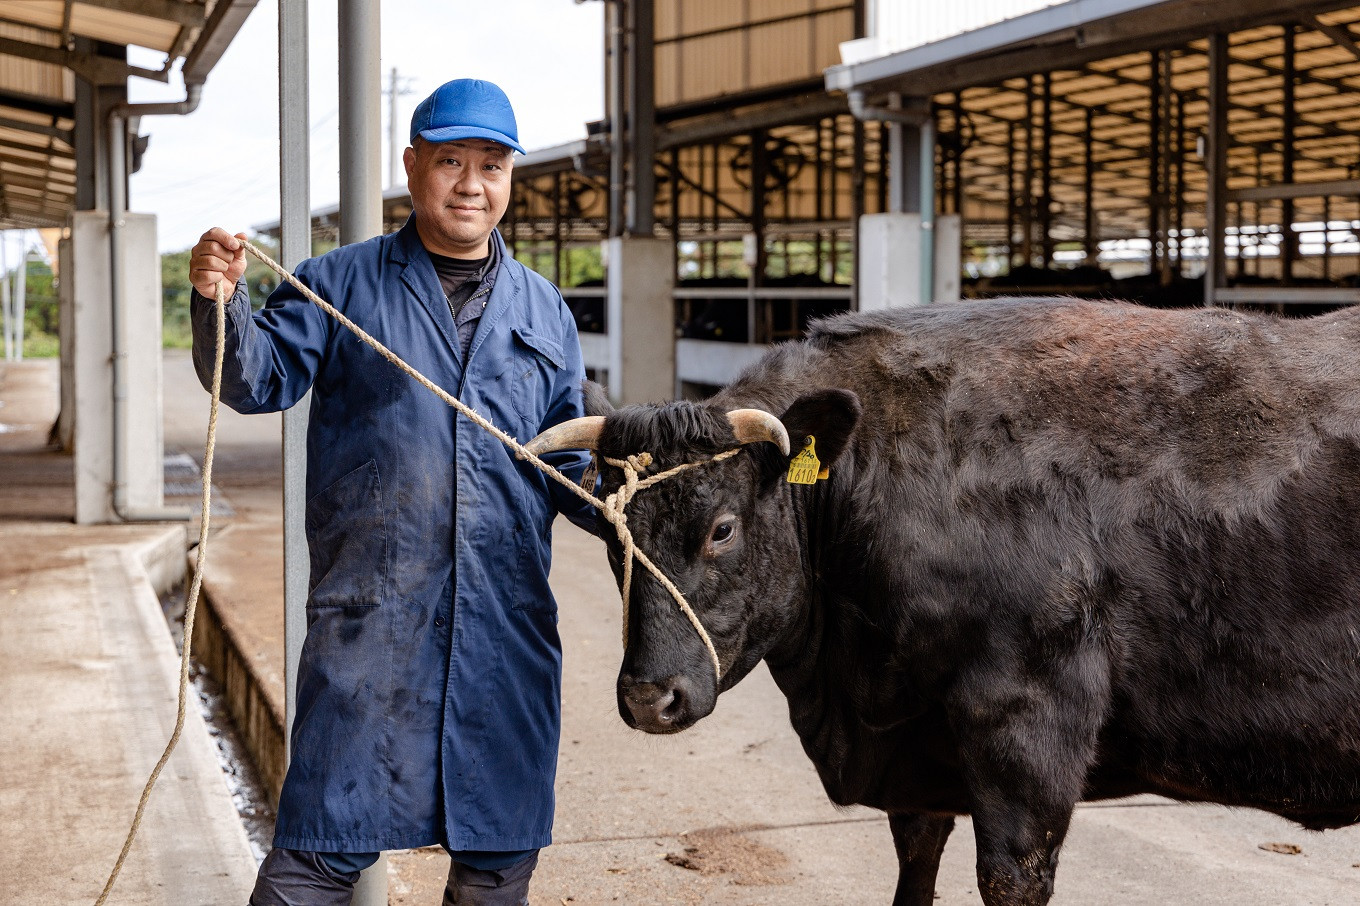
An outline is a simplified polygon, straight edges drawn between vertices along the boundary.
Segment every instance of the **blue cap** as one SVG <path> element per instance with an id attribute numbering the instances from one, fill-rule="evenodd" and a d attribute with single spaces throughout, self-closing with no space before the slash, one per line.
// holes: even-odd
<path id="1" fill-rule="evenodd" d="M 443 84 L 417 106 L 411 121 L 410 137 L 413 144 L 417 135 L 428 142 L 439 143 L 471 138 L 481 138 L 501 143 L 521 153 L 526 152 L 517 139 L 517 124 L 509 99 L 499 87 L 491 82 L 472 79 L 458 79 Z"/>

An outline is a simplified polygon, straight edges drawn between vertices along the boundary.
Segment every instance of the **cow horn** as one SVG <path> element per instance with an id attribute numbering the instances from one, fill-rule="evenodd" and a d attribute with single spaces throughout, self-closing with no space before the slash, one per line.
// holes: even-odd
<path id="1" fill-rule="evenodd" d="M 581 449 L 594 451 L 597 447 L 599 436 L 605 420 L 605 416 L 585 416 L 563 422 L 539 434 L 525 445 L 527 450 L 537 456 L 561 450 Z"/>
<path id="2" fill-rule="evenodd" d="M 761 441 L 768 441 L 777 445 L 783 455 L 790 454 L 790 443 L 786 428 L 778 418 L 768 412 L 758 409 L 739 409 L 728 412 L 727 416 L 734 434 L 740 443 L 745 444 Z"/>

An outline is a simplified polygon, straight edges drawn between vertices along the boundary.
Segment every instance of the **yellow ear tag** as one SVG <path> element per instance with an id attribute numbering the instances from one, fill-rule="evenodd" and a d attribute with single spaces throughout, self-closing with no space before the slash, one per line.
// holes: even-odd
<path id="1" fill-rule="evenodd" d="M 815 437 L 809 436 L 806 446 L 790 461 L 787 477 L 788 483 L 808 485 L 814 484 L 822 471 L 820 462 L 816 455 L 815 448 Z"/>

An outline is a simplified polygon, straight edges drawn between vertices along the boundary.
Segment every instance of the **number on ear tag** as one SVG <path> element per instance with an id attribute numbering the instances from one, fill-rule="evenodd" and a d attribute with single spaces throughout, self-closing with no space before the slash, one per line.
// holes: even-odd
<path id="1" fill-rule="evenodd" d="M 788 483 L 808 485 L 815 483 L 822 469 L 815 451 L 815 437 L 809 435 L 806 446 L 790 461 L 787 477 Z"/>

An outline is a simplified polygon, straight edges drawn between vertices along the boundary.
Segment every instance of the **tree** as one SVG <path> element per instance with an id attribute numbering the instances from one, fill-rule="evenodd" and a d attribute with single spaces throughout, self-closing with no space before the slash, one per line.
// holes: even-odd
<path id="1" fill-rule="evenodd" d="M 188 348 L 192 341 L 189 307 L 192 289 L 189 279 L 189 265 L 191 250 L 166 253 L 161 256 L 162 295 L 163 309 L 163 345 L 167 348 Z M 246 276 L 253 306 L 258 309 L 276 286 L 279 278 L 269 269 L 248 254 Z M 276 245 L 266 237 L 257 236 L 250 241 L 273 258 L 278 254 Z"/>

